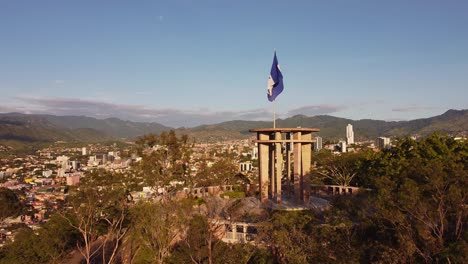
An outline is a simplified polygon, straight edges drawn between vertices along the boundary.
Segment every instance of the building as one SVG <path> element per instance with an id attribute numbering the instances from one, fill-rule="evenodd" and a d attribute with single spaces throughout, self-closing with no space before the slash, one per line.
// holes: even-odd
<path id="1" fill-rule="evenodd" d="M 256 147 L 252 149 L 251 154 L 251 159 L 254 160 L 258 159 L 258 150 L 257 145 Z"/>
<path id="2" fill-rule="evenodd" d="M 317 152 L 321 150 L 323 145 L 322 144 L 322 138 L 318 136 L 316 138 L 315 136 L 315 141 L 313 145 L 314 151 L 318 151 Z"/>
<path id="3" fill-rule="evenodd" d="M 220 220 L 211 220 L 211 225 L 219 228 L 214 228 L 215 230 L 219 230 L 219 233 L 223 242 L 228 243 L 244 243 L 253 242 L 257 234 L 257 227 L 254 223 L 240 222 L 236 222 Z"/>
<path id="4" fill-rule="evenodd" d="M 376 144 L 377 148 L 382 149 L 380 150 L 387 149 L 391 148 L 390 142 L 390 138 L 386 137 L 378 137 L 376 141 Z"/>
<path id="5" fill-rule="evenodd" d="M 83 147 L 82 150 L 82 155 L 85 156 L 89 154 L 86 147 Z"/>
<path id="6" fill-rule="evenodd" d="M 42 171 L 42 176 L 47 177 L 48 177 L 52 176 L 53 172 L 52 170 L 46 170 Z"/>
<path id="7" fill-rule="evenodd" d="M 340 141 L 339 144 L 340 152 L 344 153 L 347 152 L 347 145 L 346 141 Z"/>
<path id="8" fill-rule="evenodd" d="M 346 128 L 346 142 L 348 145 L 353 144 L 354 144 L 354 137 L 353 126 L 350 124 L 348 124 Z"/>
<path id="9" fill-rule="evenodd" d="M 66 177 L 66 183 L 68 186 L 72 186 L 77 185 L 80 181 L 80 175 L 78 174 L 74 174 L 76 175 L 70 175 Z"/>
<path id="10" fill-rule="evenodd" d="M 251 162 L 243 162 L 239 164 L 239 171 L 242 172 L 248 172 L 252 171 L 253 167 Z"/>
<path id="11" fill-rule="evenodd" d="M 71 168 L 75 170 L 77 170 L 81 167 L 81 163 L 80 162 L 75 160 L 76 161 L 69 161 L 69 168 Z"/>
<path id="12" fill-rule="evenodd" d="M 64 169 L 68 169 L 68 165 L 69 157 L 68 157 L 64 155 L 60 156 L 59 155 L 56 159 L 56 164 L 62 168 Z"/>

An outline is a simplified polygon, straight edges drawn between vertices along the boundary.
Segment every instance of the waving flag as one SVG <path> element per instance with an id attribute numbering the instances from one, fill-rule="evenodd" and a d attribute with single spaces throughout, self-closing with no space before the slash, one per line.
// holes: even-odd
<path id="1" fill-rule="evenodd" d="M 271 69 L 270 74 L 268 81 L 268 91 L 267 96 L 269 101 L 271 102 L 275 100 L 278 95 L 282 92 L 284 88 L 283 81 L 283 76 L 280 70 L 277 59 L 276 55 L 276 51 L 275 50 L 273 62 Z"/>

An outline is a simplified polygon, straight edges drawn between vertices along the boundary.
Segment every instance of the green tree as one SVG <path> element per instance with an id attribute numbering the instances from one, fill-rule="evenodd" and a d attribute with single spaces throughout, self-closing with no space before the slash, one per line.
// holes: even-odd
<path id="1" fill-rule="evenodd" d="M 13 242 L 6 244 L 1 250 L 0 257 L 0 263 L 56 263 L 60 263 L 63 256 L 64 256 L 73 249 L 79 237 L 78 233 L 73 230 L 62 217 L 53 214 L 50 219 L 35 233 L 29 228 L 23 228 L 19 229 Z"/>
<path id="2" fill-rule="evenodd" d="M 21 264 L 32 263 L 47 263 L 47 259 L 38 249 L 38 238 L 30 228 L 20 228 L 15 237 L 15 242 L 6 245 L 2 250 L 4 256 L 0 259 L 0 263 L 17 263 Z"/>
<path id="3" fill-rule="evenodd" d="M 256 253 L 256 249 L 253 245 L 245 244 L 229 245 L 221 241 L 220 238 L 223 234 L 224 230 L 224 226 L 216 221 L 210 221 L 206 216 L 196 214 L 189 223 L 187 232 L 183 240 L 179 242 L 173 251 L 170 257 L 165 260 L 169 263 L 220 263 L 224 264 L 229 263 L 237 264 L 242 263 L 248 263 L 252 256 Z"/>
<path id="4" fill-rule="evenodd" d="M 273 213 L 270 219 L 259 226 L 259 234 L 258 239 L 270 247 L 270 249 L 273 254 L 280 263 L 307 263 L 313 260 L 314 252 L 316 245 L 313 239 L 309 234 L 313 223 L 314 217 L 310 211 L 278 211 Z"/>
<path id="5" fill-rule="evenodd" d="M 80 234 L 76 230 L 72 228 L 64 218 L 57 214 L 53 214 L 48 220 L 38 231 L 37 242 L 36 247 L 40 253 L 42 255 L 47 259 L 49 263 L 60 263 L 61 259 L 71 250 L 75 248 L 77 242 L 80 241 Z"/>
<path id="6" fill-rule="evenodd" d="M 170 263 L 207 263 L 209 258 L 209 249 L 207 243 L 208 234 L 209 228 L 209 224 L 206 218 L 200 215 L 195 215 L 188 224 L 188 229 L 184 239 L 180 242 L 178 244 L 171 256 L 167 261 Z"/>
<path id="7" fill-rule="evenodd" d="M 397 257 L 400 262 L 414 261 L 435 262 L 466 262 L 468 249 L 466 241 L 467 237 L 466 228 L 467 212 L 466 208 L 468 184 L 468 165 L 467 161 L 468 145 L 467 141 L 456 141 L 447 136 L 436 133 L 419 142 L 409 139 L 400 140 L 395 147 L 382 153 L 368 170 L 368 175 L 375 190 L 370 198 L 372 214 L 368 217 L 376 227 L 385 232 L 384 237 L 389 238 L 381 241 L 383 250 L 375 251 L 375 258 Z"/>
<path id="8" fill-rule="evenodd" d="M 125 244 L 131 253 L 129 257 L 129 262 L 133 263 L 135 259 L 140 258 L 142 253 L 147 254 L 151 262 L 156 263 L 163 263 L 164 259 L 169 256 L 172 249 L 181 239 L 182 235 L 186 232 L 187 224 L 190 219 L 190 215 L 192 208 L 192 204 L 190 200 L 176 201 L 168 198 L 154 203 L 141 202 L 132 207 L 130 211 L 130 225 L 129 232 L 126 238 Z"/>
<path id="9" fill-rule="evenodd" d="M 211 167 L 207 165 L 207 161 L 201 161 L 198 171 L 193 182 L 198 186 L 208 186 L 225 185 L 229 185 L 236 184 L 238 180 L 238 168 L 232 157 L 220 157 L 217 161 L 213 163 Z"/>
<path id="10" fill-rule="evenodd" d="M 7 188 L 1 187 L 0 190 L 0 221 L 1 221 L 8 217 L 16 216 L 20 214 L 23 208 L 23 205 L 16 194 L 11 190 Z"/>
<path id="11" fill-rule="evenodd" d="M 82 179 L 78 188 L 70 191 L 70 195 L 67 201 L 70 209 L 67 213 L 63 215 L 70 225 L 80 233 L 82 238 L 82 243 L 77 244 L 78 249 L 88 264 L 100 254 L 103 263 L 111 263 L 115 261 L 118 249 L 124 236 L 127 231 L 126 222 L 128 211 L 127 191 L 124 179 L 124 175 L 107 172 L 102 170 L 94 171 Z"/>
<path id="12" fill-rule="evenodd" d="M 144 181 L 145 185 L 154 187 L 161 186 L 166 186 L 173 180 L 184 181 L 189 180 L 189 166 L 191 150 L 188 140 L 188 136 L 184 135 L 178 138 L 172 129 L 169 133 L 163 132 L 159 136 L 152 134 L 141 137 L 136 141 L 139 147 L 142 160 L 135 169 L 135 174 Z"/>
<path id="13" fill-rule="evenodd" d="M 360 168 L 362 164 L 364 155 L 363 153 L 344 153 L 340 155 L 336 156 L 326 153 L 321 153 L 317 158 L 317 168 L 314 176 L 322 179 L 326 183 L 339 185 L 344 186 L 350 186 L 357 176 L 360 171 Z"/>

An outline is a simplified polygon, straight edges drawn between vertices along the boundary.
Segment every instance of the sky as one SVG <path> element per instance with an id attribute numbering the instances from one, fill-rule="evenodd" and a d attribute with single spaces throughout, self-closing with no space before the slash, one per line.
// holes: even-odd
<path id="1" fill-rule="evenodd" d="M 284 1 L 269 0 L 209 1 L 198 0 L 138 1 L 105 0 L 101 1 L 46 1 L 0 0 L 0 112 L 66 115 L 82 115 L 100 118 L 116 117 L 134 121 L 152 121 L 175 127 L 187 127 L 236 119 L 251 120 L 272 120 L 274 108 L 279 119 L 299 114 L 310 116 L 324 114 L 353 119 L 408 120 L 439 115 L 449 109 L 468 109 L 468 0 L 431 1 L 326 0 Z M 285 89 L 273 105 L 267 99 L 267 82 L 275 48 L 284 78 Z"/>

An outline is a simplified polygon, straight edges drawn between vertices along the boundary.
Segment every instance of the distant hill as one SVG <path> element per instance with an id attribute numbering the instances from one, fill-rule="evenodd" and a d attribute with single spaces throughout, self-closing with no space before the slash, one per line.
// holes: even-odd
<path id="1" fill-rule="evenodd" d="M 441 115 L 429 118 L 412 120 L 413 121 L 404 121 L 398 122 L 398 126 L 385 132 L 388 134 L 386 135 L 395 136 L 402 136 L 418 134 L 419 135 L 426 135 L 437 131 L 449 134 L 466 134 L 468 131 L 468 110 L 449 110 Z"/>
<path id="2" fill-rule="evenodd" d="M 126 139 L 133 139 L 138 136 L 149 133 L 158 133 L 174 129 L 157 123 L 150 123 L 126 121 L 115 118 L 101 119 L 79 116 L 28 115 L 15 113 L 0 114 L 0 140 L 4 140 L 24 142 L 51 142 L 60 140 L 69 141 L 94 142 L 99 141 Z M 414 135 L 425 135 L 438 131 L 454 135 L 466 135 L 468 131 L 468 110 L 450 110 L 441 115 L 433 117 L 408 121 L 394 121 L 390 122 L 370 119 L 354 120 L 324 115 L 310 117 L 302 115 L 297 115 L 289 118 L 277 120 L 277 127 L 312 127 L 321 129 L 319 135 L 328 140 L 344 139 L 346 124 L 353 124 L 356 140 L 374 139 L 379 136 L 396 136 L 400 137 Z M 203 125 L 191 128 L 180 128 L 175 131 L 180 134 L 186 134 L 200 142 L 213 142 L 222 140 L 241 139 L 253 136 L 249 129 L 273 126 L 271 121 L 252 121 L 234 120 L 211 125 Z"/>
<path id="3" fill-rule="evenodd" d="M 423 136 L 431 133 L 437 131 L 455 135 L 466 134 L 468 131 L 468 110 L 449 110 L 441 115 L 433 117 L 408 121 L 386 121 L 366 119 L 358 120 L 354 120 L 324 115 L 309 117 L 302 115 L 297 115 L 289 118 L 277 120 L 277 127 L 311 127 L 320 129 L 319 135 L 326 139 L 333 140 L 344 139 L 345 135 L 345 128 L 347 124 L 352 124 L 354 129 L 354 133 L 357 140 L 375 139 L 380 136 L 394 136 L 399 137 L 415 135 L 419 135 Z M 258 121 L 247 121 L 235 120 L 212 125 L 203 125 L 188 130 L 189 134 L 208 135 L 222 131 L 229 131 L 235 138 L 246 138 L 252 135 L 248 130 L 253 128 L 272 127 L 272 122 Z M 200 140 L 208 140 L 205 137 Z"/>
<path id="4" fill-rule="evenodd" d="M 157 123 L 146 123 L 125 121 L 115 118 L 104 119 L 102 120 L 88 117 L 78 116 L 29 115 L 14 113 L 0 114 L 0 140 L 12 140 L 24 142 L 43 142 L 66 141 L 94 142 L 112 140 L 117 140 L 127 138 L 132 139 L 138 136 L 149 133 L 159 133 L 166 130 L 172 129 Z"/>
<path id="5" fill-rule="evenodd" d="M 32 143 L 50 142 L 59 141 L 89 141 L 87 142 L 102 141 L 115 138 L 114 137 L 103 132 L 88 128 L 80 128 L 70 129 L 58 126 L 52 123 L 42 116 L 34 115 L 10 114 L 0 114 L 0 140 L 9 140 Z"/>
<path id="6" fill-rule="evenodd" d="M 117 138 L 134 138 L 138 136 L 150 133 L 158 133 L 172 129 L 173 128 L 154 122 L 150 123 L 126 121 L 116 118 L 99 119 L 82 116 L 64 116 L 42 115 L 45 119 L 56 126 L 71 129 L 80 129 L 84 128 L 96 130 Z"/>

